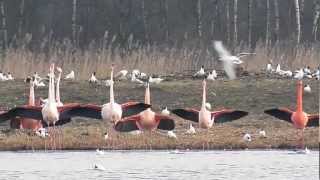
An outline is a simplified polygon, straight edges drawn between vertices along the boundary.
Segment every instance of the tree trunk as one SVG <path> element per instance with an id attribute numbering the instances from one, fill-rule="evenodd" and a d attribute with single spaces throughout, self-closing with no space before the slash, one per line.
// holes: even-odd
<path id="1" fill-rule="evenodd" d="M 238 15 L 238 0 L 234 0 L 234 19 L 233 17 L 234 22 L 234 26 L 233 39 L 233 46 L 236 47 L 238 40 L 238 35 L 237 37 L 238 33 L 237 25 Z"/>
<path id="2" fill-rule="evenodd" d="M 267 10 L 266 8 L 267 13 L 266 24 L 266 29 L 265 44 L 267 48 L 269 46 L 270 34 L 270 0 L 266 0 L 267 5 L 266 3 L 267 8 L 266 6 Z"/>
<path id="3" fill-rule="evenodd" d="M 279 9 L 279 5 L 278 0 L 274 0 L 275 16 L 275 42 L 278 42 L 279 41 L 280 29 L 280 20 Z"/>
<path id="4" fill-rule="evenodd" d="M 168 4 L 168 0 L 163 0 L 161 1 L 162 3 L 162 21 L 164 29 L 164 34 L 165 38 L 164 36 L 166 42 L 169 42 L 169 31 L 168 16 L 168 10 L 169 12 Z"/>
<path id="5" fill-rule="evenodd" d="M 76 46 L 77 46 L 77 26 L 76 22 L 77 8 L 77 0 L 73 0 L 72 18 L 72 35 L 73 45 Z"/>
<path id="6" fill-rule="evenodd" d="M 252 47 L 252 6 L 253 0 L 249 0 L 248 3 L 248 43 L 250 50 Z"/>
<path id="7" fill-rule="evenodd" d="M 149 39 L 149 37 L 148 26 L 147 15 L 145 7 L 145 0 L 142 0 L 141 7 L 142 13 L 142 17 L 144 32 L 144 36 L 146 41 L 150 40 Z"/>
<path id="8" fill-rule="evenodd" d="M 0 6 L 1 22 L 1 27 L 2 43 L 2 48 L 5 49 L 7 48 L 7 34 L 6 19 L 6 14 L 5 14 L 6 12 L 5 11 L 4 0 L 0 0 Z"/>
<path id="9" fill-rule="evenodd" d="M 25 0 L 21 0 L 20 6 L 20 10 L 19 14 L 20 18 L 19 16 L 18 30 L 18 34 L 20 40 L 21 39 L 23 35 L 22 27 L 23 27 L 24 10 L 25 6 Z"/>
<path id="10" fill-rule="evenodd" d="M 314 3 L 314 7 L 315 7 L 314 11 L 313 24 L 312 32 L 314 40 L 315 42 L 317 39 L 318 27 L 320 23 L 319 24 L 320 10 L 320 0 L 315 0 Z"/>
<path id="11" fill-rule="evenodd" d="M 294 0 L 295 9 L 296 19 L 296 43 L 299 44 L 301 39 L 301 31 L 300 16 L 299 1 L 300 0 Z"/>
<path id="12" fill-rule="evenodd" d="M 215 26 L 218 13 L 218 0 L 214 0 L 213 3 L 214 9 L 212 15 L 211 24 L 211 28 L 210 32 L 212 40 L 214 38 L 215 30 Z"/>
<path id="13" fill-rule="evenodd" d="M 230 0 L 226 0 L 226 19 L 227 23 L 226 21 L 227 35 L 227 43 L 229 44 L 231 40 L 230 35 L 231 37 L 230 23 L 231 25 L 230 20 Z"/>
<path id="14" fill-rule="evenodd" d="M 202 28 L 201 13 L 201 0 L 197 0 L 197 33 L 199 38 L 203 37 L 202 36 Z"/>

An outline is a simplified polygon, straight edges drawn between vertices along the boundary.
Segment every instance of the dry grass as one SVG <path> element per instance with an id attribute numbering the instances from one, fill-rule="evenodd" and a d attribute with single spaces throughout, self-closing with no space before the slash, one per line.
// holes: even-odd
<path id="1" fill-rule="evenodd" d="M 227 81 L 220 80 L 213 82 L 208 82 L 208 101 L 212 103 L 214 108 L 227 107 L 249 111 L 250 115 L 232 123 L 218 124 L 208 130 L 197 129 L 197 135 L 189 135 L 185 134 L 190 122 L 173 116 L 176 121 L 176 128 L 177 140 L 166 137 L 164 132 L 146 132 L 141 135 L 133 136 L 128 134 L 115 132 L 110 124 L 105 125 L 101 121 L 77 118 L 71 123 L 58 128 L 62 132 L 61 139 L 56 141 L 58 149 L 94 149 L 98 148 L 111 149 L 205 149 L 229 149 L 260 148 L 264 149 L 275 148 L 296 148 L 297 140 L 296 131 L 289 123 L 278 121 L 267 115 L 263 114 L 263 110 L 271 107 L 280 106 L 294 107 L 295 101 L 295 81 L 247 77 L 241 80 Z M 170 109 L 182 107 L 199 107 L 201 100 L 201 80 L 185 80 L 176 81 L 167 81 L 162 84 L 151 86 L 151 100 L 154 110 L 159 111 L 163 105 Z M 62 102 L 78 102 L 85 103 L 94 102 L 98 104 L 102 104 L 107 101 L 108 88 L 102 87 L 96 87 L 82 81 L 72 82 L 62 81 Z M 44 149 L 45 145 L 53 146 L 49 139 L 45 140 L 35 136 L 29 136 L 30 132 L 18 130 L 8 130 L 8 123 L 1 123 L 0 128 L 0 150 L 37 149 Z M 10 107 L 23 104 L 27 97 L 23 95 L 28 86 L 21 81 L 16 82 L 0 82 L 1 105 Z M 123 82 L 116 82 L 116 100 L 120 103 L 130 100 L 142 101 L 144 97 L 144 88 L 131 83 Z M 304 82 L 312 86 L 312 94 L 305 94 L 304 101 L 304 110 L 309 113 L 316 113 L 319 108 L 319 81 L 308 80 Z M 306 145 L 310 148 L 319 148 L 318 128 L 307 128 L 305 132 Z M 243 133 L 251 133 L 254 141 L 247 143 L 242 141 Z M 36 90 L 36 96 L 46 97 L 46 88 Z M 264 129 L 267 134 L 267 138 L 258 137 L 258 129 Z M 105 131 L 109 132 L 110 140 L 104 141 L 103 135 Z M 212 95 L 214 91 L 218 96 Z"/>
<path id="2" fill-rule="evenodd" d="M 49 63 L 54 62 L 63 68 L 66 74 L 73 69 L 76 73 L 77 80 L 87 79 L 92 72 L 96 71 L 99 77 L 104 77 L 108 76 L 111 63 L 116 63 L 116 70 L 137 68 L 147 73 L 160 74 L 182 73 L 187 70 L 191 70 L 198 69 L 201 65 L 205 65 L 209 69 L 220 69 L 220 65 L 216 57 L 213 47 L 201 48 L 188 47 L 183 45 L 180 47 L 165 47 L 158 45 L 141 45 L 131 40 L 122 48 L 112 40 L 109 42 L 105 38 L 99 42 L 92 42 L 87 49 L 74 49 L 70 42 L 66 40 L 62 42 L 52 42 L 45 39 L 38 50 L 31 51 L 29 47 L 30 37 L 26 36 L 25 43 L 16 48 L 8 48 L 5 52 L 0 64 L 1 71 L 10 71 L 18 78 L 23 78 L 32 72 L 37 71 L 41 74 L 47 74 Z M 258 55 L 246 57 L 244 67 L 248 70 L 257 72 L 264 68 L 266 63 L 271 60 L 274 64 L 278 63 L 282 64 L 284 68 L 294 69 L 303 65 L 309 65 L 314 68 L 319 65 L 320 53 L 317 49 L 319 49 L 319 44 L 303 45 L 297 47 L 290 45 L 290 42 L 282 42 L 270 47 L 265 47 L 263 43 L 259 43 L 254 51 Z M 249 52 L 248 48 L 240 46 L 234 51 L 239 52 Z"/>

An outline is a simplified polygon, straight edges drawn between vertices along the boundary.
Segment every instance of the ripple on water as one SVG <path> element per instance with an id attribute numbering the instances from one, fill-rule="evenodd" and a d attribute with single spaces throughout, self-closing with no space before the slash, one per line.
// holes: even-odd
<path id="1" fill-rule="evenodd" d="M 182 154 L 170 154 L 165 151 L 106 151 L 104 156 L 96 156 L 95 151 L 68 152 L 62 152 L 57 152 L 0 152 L 0 179 L 58 179 L 88 179 L 213 179 L 307 179 L 318 179 L 319 159 L 318 152 L 313 151 L 309 154 L 293 154 L 289 151 L 196 151 L 189 151 Z M 93 166 L 96 162 L 106 167 L 106 171 L 99 171 L 93 170 Z"/>

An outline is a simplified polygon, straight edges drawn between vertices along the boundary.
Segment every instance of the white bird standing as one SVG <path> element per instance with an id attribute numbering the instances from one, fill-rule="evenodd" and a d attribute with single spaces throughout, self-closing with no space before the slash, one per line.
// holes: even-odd
<path id="1" fill-rule="evenodd" d="M 105 167 L 104 167 L 100 164 L 95 164 L 94 167 L 95 170 L 105 171 L 106 170 Z"/>
<path id="2" fill-rule="evenodd" d="M 189 134 L 195 134 L 196 132 L 195 128 L 191 125 L 193 124 L 191 122 L 189 128 L 186 133 Z"/>
<path id="3" fill-rule="evenodd" d="M 14 80 L 14 79 L 11 73 L 9 71 L 7 74 L 7 80 Z"/>
<path id="4" fill-rule="evenodd" d="M 221 41 L 214 41 L 214 47 L 217 52 L 218 52 L 219 56 L 219 60 L 223 61 L 223 67 L 229 79 L 234 79 L 236 78 L 236 74 L 234 66 L 234 64 L 241 64 L 244 62 L 240 60 L 240 57 L 252 54 L 255 54 L 253 53 L 241 53 L 236 56 L 231 55 L 229 51 L 224 47 Z"/>
<path id="5" fill-rule="evenodd" d="M 297 71 L 296 72 L 294 76 L 294 78 L 299 80 L 303 79 L 304 75 L 303 69 L 301 69 Z"/>
<path id="6" fill-rule="evenodd" d="M 67 80 L 74 80 L 75 78 L 75 74 L 73 70 L 68 74 L 66 75 L 64 79 Z"/>
<path id="7" fill-rule="evenodd" d="M 128 71 L 126 70 L 123 70 L 119 71 L 117 74 L 116 72 L 115 78 L 118 79 L 122 80 L 126 80 L 127 78 Z"/>
<path id="8" fill-rule="evenodd" d="M 269 63 L 268 62 L 266 69 L 266 71 L 269 73 L 271 73 L 275 70 L 271 67 L 273 66 Z"/>
<path id="9" fill-rule="evenodd" d="M 152 78 L 150 75 L 149 78 L 149 82 L 151 83 L 158 84 L 164 80 L 165 79 L 159 78 Z"/>
<path id="10" fill-rule="evenodd" d="M 216 70 L 212 70 L 212 72 L 209 72 L 209 74 L 207 78 L 207 80 L 212 80 L 212 81 L 216 79 L 217 77 L 217 75 Z"/>
<path id="11" fill-rule="evenodd" d="M 170 114 L 170 112 L 167 108 L 166 106 L 161 112 L 162 116 L 163 115 L 169 116 Z"/>
<path id="12" fill-rule="evenodd" d="M 177 138 L 176 134 L 172 131 L 168 131 L 167 134 L 168 137 L 170 138 L 177 139 Z"/>
<path id="13" fill-rule="evenodd" d="M 311 88 L 309 84 L 306 84 L 304 87 L 304 92 L 309 93 L 311 93 Z"/>
<path id="14" fill-rule="evenodd" d="M 91 75 L 91 76 L 89 80 L 90 83 L 97 83 L 98 79 L 97 81 L 96 75 L 96 72 L 93 72 Z"/>
<path id="15" fill-rule="evenodd" d="M 247 133 L 243 136 L 243 140 L 247 142 L 251 142 L 252 141 L 251 136 L 249 133 Z"/>
<path id="16" fill-rule="evenodd" d="M 103 150 L 96 149 L 96 154 L 99 155 L 104 155 L 105 154 Z"/>
<path id="17" fill-rule="evenodd" d="M 202 65 L 199 71 L 198 71 L 192 76 L 197 77 L 203 77 L 205 74 L 204 66 Z"/>
<path id="18" fill-rule="evenodd" d="M 262 137 L 266 137 L 266 132 L 263 130 L 259 130 L 259 136 Z"/>
<path id="19" fill-rule="evenodd" d="M 140 84 L 143 84 L 144 82 L 137 78 L 135 73 L 132 73 L 131 79 L 131 83 L 132 82 Z"/>

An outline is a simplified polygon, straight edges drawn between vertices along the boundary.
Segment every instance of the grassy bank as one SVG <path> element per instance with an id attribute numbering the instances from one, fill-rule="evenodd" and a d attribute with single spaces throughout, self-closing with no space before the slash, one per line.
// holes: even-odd
<path id="1" fill-rule="evenodd" d="M 195 128 L 198 132 L 194 135 L 185 134 L 191 121 L 185 121 L 175 116 L 171 116 L 176 120 L 176 129 L 177 139 L 169 139 L 164 132 L 145 132 L 139 135 L 133 135 L 115 132 L 112 128 L 112 124 L 104 124 L 98 120 L 75 118 L 73 122 L 58 128 L 61 135 L 56 141 L 57 149 L 94 149 L 98 148 L 109 149 L 225 149 L 263 148 L 295 148 L 297 143 L 296 131 L 291 124 L 277 120 L 263 113 L 264 109 L 278 106 L 295 107 L 295 81 L 274 79 L 256 78 L 247 77 L 240 80 L 230 81 L 220 80 L 208 83 L 208 100 L 212 105 L 213 109 L 227 107 L 244 110 L 250 112 L 248 116 L 236 121 L 223 124 L 217 124 L 209 130 Z M 201 102 L 201 80 L 182 79 L 178 81 L 167 81 L 161 84 L 151 86 L 151 102 L 155 111 L 159 111 L 165 105 L 170 109 L 184 107 L 199 107 Z M 24 130 L 10 130 L 8 123 L 0 123 L 0 150 L 21 150 L 42 149 L 52 145 L 50 138 L 44 139 L 31 135 L 31 132 Z M 70 82 L 63 81 L 61 90 L 62 100 L 65 103 L 69 102 L 92 103 L 102 104 L 108 100 L 108 88 L 100 86 L 94 86 L 84 81 Z M 13 107 L 15 105 L 21 105 L 26 102 L 28 89 L 26 84 L 21 81 L 14 82 L 0 82 L 0 100 L 1 106 Z M 115 87 L 116 101 L 120 103 L 130 100 L 144 101 L 144 87 L 127 82 L 116 82 Z M 313 93 L 304 95 L 304 110 L 309 113 L 316 113 L 319 109 L 319 81 L 308 80 L 304 82 L 310 84 Z M 319 148 L 319 128 L 306 128 L 305 133 L 305 144 L 310 148 Z M 47 88 L 35 90 L 36 96 L 47 97 Z M 241 139 L 245 133 L 251 133 L 253 142 L 245 142 Z M 267 138 L 259 137 L 258 133 L 259 129 L 265 129 Z M 109 134 L 109 140 L 104 140 L 103 135 L 106 130 Z"/>

